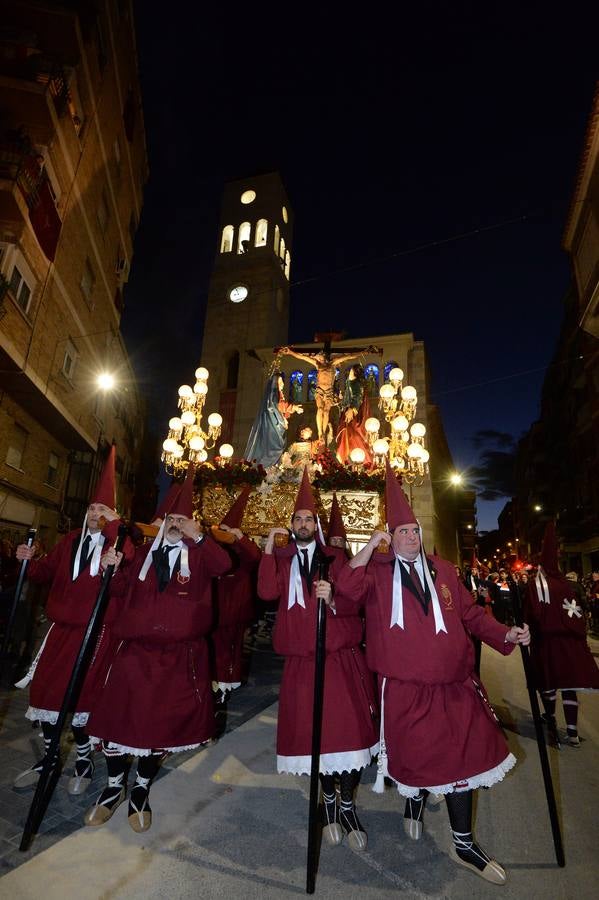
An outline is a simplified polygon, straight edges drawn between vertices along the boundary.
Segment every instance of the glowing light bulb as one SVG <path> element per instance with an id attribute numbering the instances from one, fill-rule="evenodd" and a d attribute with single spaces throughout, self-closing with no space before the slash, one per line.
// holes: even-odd
<path id="1" fill-rule="evenodd" d="M 389 451 L 389 447 L 388 443 L 386 439 L 377 439 L 373 445 L 373 452 L 377 455 L 386 455 Z"/>
<path id="2" fill-rule="evenodd" d="M 358 464 L 362 464 L 364 461 L 366 456 L 365 452 L 362 448 L 356 447 L 350 453 L 350 458 L 353 463 Z"/>

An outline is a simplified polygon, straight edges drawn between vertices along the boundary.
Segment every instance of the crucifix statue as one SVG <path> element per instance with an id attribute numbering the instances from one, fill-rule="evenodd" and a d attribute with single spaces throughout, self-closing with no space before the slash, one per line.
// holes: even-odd
<path id="1" fill-rule="evenodd" d="M 316 368 L 316 386 L 315 390 L 316 420 L 319 441 L 328 444 L 330 439 L 329 426 L 330 411 L 337 401 L 334 391 L 336 366 L 365 353 L 382 353 L 381 349 L 373 346 L 358 348 L 344 347 L 342 352 L 334 352 L 331 348 L 332 341 L 341 339 L 341 333 L 317 333 L 314 341 L 324 345 L 322 349 L 306 349 L 298 350 L 292 347 L 275 348 L 275 352 L 285 355 L 291 355 L 297 358 L 310 363 Z"/>

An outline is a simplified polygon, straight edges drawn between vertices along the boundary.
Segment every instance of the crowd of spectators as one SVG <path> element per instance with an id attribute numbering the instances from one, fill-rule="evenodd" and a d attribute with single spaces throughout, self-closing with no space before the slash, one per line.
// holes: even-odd
<path id="1" fill-rule="evenodd" d="M 527 590 L 529 580 L 535 576 L 537 570 L 532 566 L 525 566 L 516 568 L 502 567 L 493 572 L 484 564 L 468 566 L 463 572 L 457 565 L 456 570 L 467 588 L 472 594 L 476 602 L 486 607 L 487 612 L 503 623 L 510 625 L 514 624 L 515 613 Z M 583 609 L 587 625 L 588 632 L 599 637 L 599 569 L 581 578 L 576 571 L 567 572 L 565 577 L 575 585 L 578 605 Z"/>

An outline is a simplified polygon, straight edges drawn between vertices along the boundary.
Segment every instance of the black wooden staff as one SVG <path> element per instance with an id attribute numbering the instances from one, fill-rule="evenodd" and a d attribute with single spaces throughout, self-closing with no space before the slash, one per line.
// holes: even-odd
<path id="1" fill-rule="evenodd" d="M 324 598 L 318 598 L 315 655 L 314 693 L 312 735 L 309 811 L 306 892 L 313 895 L 315 889 L 316 873 L 319 845 L 319 823 L 318 810 L 320 757 L 325 669 L 326 643 L 326 604 Z M 318 561 L 318 581 L 326 580 L 326 563 Z"/>
<path id="2" fill-rule="evenodd" d="M 8 653 L 16 611 L 24 585 L 26 572 L 30 560 L 27 559 L 22 560 L 17 582 L 15 588 L 11 608 L 7 622 L 1 651 L 0 652 L 0 679 Z M 32 528 L 28 531 L 27 536 L 26 543 L 28 547 L 32 547 L 36 534 L 36 530 Z"/>
<path id="3" fill-rule="evenodd" d="M 526 682 L 535 729 L 547 803 L 553 839 L 556 861 L 560 867 L 565 867 L 565 859 L 552 779 L 545 738 L 531 663 L 529 648 L 521 644 L 520 648 L 524 667 Z M 515 615 L 517 627 L 522 627 L 523 619 L 520 598 L 515 603 Z"/>
<path id="4" fill-rule="evenodd" d="M 22 852 L 28 850 L 33 835 L 39 828 L 56 784 L 60 769 L 60 757 L 59 748 L 61 735 L 67 715 L 74 709 L 89 663 L 90 651 L 102 621 L 109 598 L 108 587 L 114 571 L 114 564 L 105 569 L 95 604 L 87 625 L 86 631 L 69 680 L 50 743 L 46 753 L 43 767 L 29 811 L 19 848 Z M 120 523 L 114 548 L 118 553 L 122 548 L 128 529 L 126 525 Z"/>

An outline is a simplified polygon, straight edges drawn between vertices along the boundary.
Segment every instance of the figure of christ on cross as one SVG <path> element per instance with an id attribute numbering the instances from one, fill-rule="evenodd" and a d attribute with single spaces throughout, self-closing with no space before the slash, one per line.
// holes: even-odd
<path id="1" fill-rule="evenodd" d="M 334 391 L 335 375 L 337 366 L 364 353 L 382 353 L 379 348 L 372 346 L 365 348 L 344 348 L 344 352 L 332 352 L 331 347 L 332 340 L 339 339 L 342 335 L 335 333 L 315 334 L 315 341 L 323 341 L 324 345 L 323 350 L 297 350 L 292 347 L 276 348 L 275 352 L 285 355 L 290 355 L 310 363 L 316 368 L 316 387 L 315 391 L 316 413 L 316 420 L 319 442 L 328 444 L 331 437 L 329 426 L 330 411 L 337 401 Z"/>

